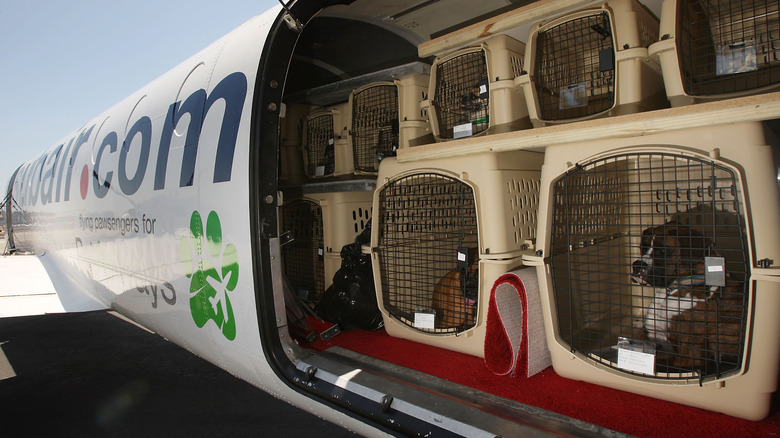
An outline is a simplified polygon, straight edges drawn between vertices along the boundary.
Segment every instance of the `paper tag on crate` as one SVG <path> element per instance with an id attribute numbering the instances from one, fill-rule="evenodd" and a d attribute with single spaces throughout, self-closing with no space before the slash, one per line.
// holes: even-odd
<path id="1" fill-rule="evenodd" d="M 621 337 L 615 347 L 617 350 L 617 367 L 629 371 L 651 375 L 655 375 L 655 369 L 656 357 L 654 344 L 644 341 L 631 340 Z"/>
<path id="2" fill-rule="evenodd" d="M 435 311 L 431 310 L 420 310 L 415 312 L 414 323 L 414 327 L 420 329 L 435 329 Z"/>
<path id="3" fill-rule="evenodd" d="M 472 123 L 470 122 L 465 124 L 459 125 L 453 127 L 453 138 L 455 139 L 467 137 L 471 136 L 473 134 L 473 130 Z"/>
<path id="4" fill-rule="evenodd" d="M 587 106 L 588 102 L 587 90 L 588 86 L 588 82 L 581 82 L 579 83 L 571 84 L 560 88 L 559 101 L 559 110 L 571 108 Z"/>
<path id="5" fill-rule="evenodd" d="M 705 257 L 705 284 L 708 286 L 726 286 L 725 258 L 721 257 Z"/>
<path id="6" fill-rule="evenodd" d="M 489 98 L 489 82 L 486 80 L 482 80 L 479 84 L 479 97 L 484 99 Z"/>
<path id="7" fill-rule="evenodd" d="M 730 44 L 720 44 L 716 49 L 716 74 L 720 76 L 755 71 L 758 67 L 757 63 L 756 48 L 753 40 L 747 40 L 742 42 Z"/>
<path id="8" fill-rule="evenodd" d="M 457 269 L 467 269 L 469 266 L 470 257 L 469 256 L 469 251 L 470 251 L 468 247 L 461 246 L 457 248 Z"/>

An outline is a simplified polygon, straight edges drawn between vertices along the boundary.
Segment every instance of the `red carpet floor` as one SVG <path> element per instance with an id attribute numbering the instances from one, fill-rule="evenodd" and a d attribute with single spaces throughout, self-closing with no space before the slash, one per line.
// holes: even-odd
<path id="1" fill-rule="evenodd" d="M 743 437 L 780 436 L 780 401 L 776 393 L 770 417 L 760 422 L 753 422 L 717 413 L 633 394 L 588 383 L 566 379 L 557 375 L 551 367 L 529 378 L 493 375 L 485 365 L 483 359 L 467 355 L 391 337 L 383 330 L 371 332 L 355 330 L 341 333 L 326 343 L 318 340 L 307 346 L 320 350 L 338 346 L 506 398 L 552 411 L 621 432 L 641 437 Z"/>

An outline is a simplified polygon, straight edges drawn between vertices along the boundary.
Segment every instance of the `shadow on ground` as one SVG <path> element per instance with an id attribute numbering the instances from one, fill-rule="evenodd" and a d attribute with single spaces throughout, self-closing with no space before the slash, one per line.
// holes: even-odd
<path id="1" fill-rule="evenodd" d="M 116 436 L 145 437 L 164 436 L 213 437 L 268 436 L 345 437 L 355 436 L 343 429 L 280 401 L 154 334 L 148 333 L 105 312 L 90 312 L 0 319 L 0 346 L 17 375 L 0 381 L 0 436 Z"/>

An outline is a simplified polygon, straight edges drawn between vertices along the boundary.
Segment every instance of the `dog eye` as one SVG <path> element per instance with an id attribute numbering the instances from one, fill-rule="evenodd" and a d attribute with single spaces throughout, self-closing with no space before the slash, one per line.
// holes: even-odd
<path id="1" fill-rule="evenodd" d="M 653 256 L 657 258 L 666 258 L 666 250 L 663 248 L 656 248 L 653 252 Z"/>

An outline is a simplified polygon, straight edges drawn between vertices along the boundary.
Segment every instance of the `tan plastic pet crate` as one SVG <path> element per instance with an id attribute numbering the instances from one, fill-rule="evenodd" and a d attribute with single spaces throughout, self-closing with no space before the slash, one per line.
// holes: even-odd
<path id="1" fill-rule="evenodd" d="M 539 178 L 542 154 L 533 152 L 482 153 L 464 157 L 438 159 L 431 162 L 399 163 L 394 159 L 386 159 L 381 163 L 375 195 L 371 245 L 374 275 L 379 305 L 389 335 L 482 357 L 484 353 L 485 326 L 491 287 L 499 276 L 522 265 L 521 255 L 529 250 L 535 238 Z"/>
<path id="2" fill-rule="evenodd" d="M 279 180 L 284 183 L 291 184 L 299 184 L 306 181 L 306 177 L 304 173 L 304 163 L 302 156 L 303 133 L 306 120 L 312 109 L 311 105 L 296 103 L 283 105 L 280 127 L 281 138 Z"/>
<path id="3" fill-rule="evenodd" d="M 525 44 L 505 35 L 496 35 L 475 46 L 464 48 L 436 58 L 431 70 L 429 100 L 423 103 L 429 113 L 431 126 L 436 141 L 445 141 L 477 135 L 512 131 L 531 127 L 523 94 L 514 89 L 514 79 L 522 73 Z"/>
<path id="4" fill-rule="evenodd" d="M 647 47 L 658 40 L 658 19 L 636 0 L 613 0 L 595 8 L 572 13 L 532 26 L 528 40 L 526 56 L 526 74 L 515 79 L 515 85 L 524 92 L 531 121 L 536 127 L 582 120 L 601 116 L 625 114 L 668 107 L 659 64 L 649 58 Z"/>
<path id="5" fill-rule="evenodd" d="M 281 230 L 291 233 L 293 240 L 282 247 L 283 263 L 283 269 L 295 293 L 302 299 L 308 302 L 315 303 L 320 300 L 326 288 L 325 281 L 323 226 L 322 208 L 312 199 L 300 198 L 285 204 L 281 211 Z"/>
<path id="6" fill-rule="evenodd" d="M 340 253 L 343 246 L 354 242 L 355 238 L 361 233 L 371 218 L 373 191 L 352 191 L 308 194 L 304 197 L 285 202 L 281 211 L 281 232 L 291 232 L 292 240 L 282 247 L 284 270 L 296 293 L 304 300 L 314 303 L 318 301 L 324 292 L 332 283 L 333 277 L 341 265 Z"/>
<path id="7" fill-rule="evenodd" d="M 732 97 L 778 89 L 780 84 L 780 19 L 778 2 L 766 0 L 756 1 L 722 0 L 707 1 L 697 0 L 664 0 L 662 6 L 661 29 L 662 40 L 650 48 L 651 56 L 658 58 L 662 67 L 667 96 L 674 107 L 702 101 Z"/>
<path id="8" fill-rule="evenodd" d="M 549 345 L 555 371 L 563 376 L 754 420 L 765 418 L 777 386 L 780 333 L 780 271 L 774 263 L 780 261 L 780 198 L 772 150 L 779 142 L 765 133 L 762 123 L 746 123 L 691 129 L 624 139 L 599 140 L 547 147 L 541 185 L 537 255 L 524 257 L 524 264 L 537 266 Z"/>
<path id="9" fill-rule="evenodd" d="M 303 145 L 303 152 L 306 175 L 311 178 L 316 178 L 352 174 L 354 170 L 352 160 L 351 148 L 349 147 L 347 131 L 348 109 L 347 102 L 337 105 L 313 110 L 306 120 L 305 133 Z"/>
<path id="10" fill-rule="evenodd" d="M 349 125 L 356 173 L 376 174 L 380 160 L 386 157 L 395 156 L 398 148 L 408 147 L 418 139 L 430 133 L 426 112 L 420 108 L 420 103 L 424 100 L 428 82 L 428 75 L 415 74 L 405 76 L 395 81 L 385 81 L 368 84 L 353 91 L 350 96 L 349 103 L 351 111 Z"/>

